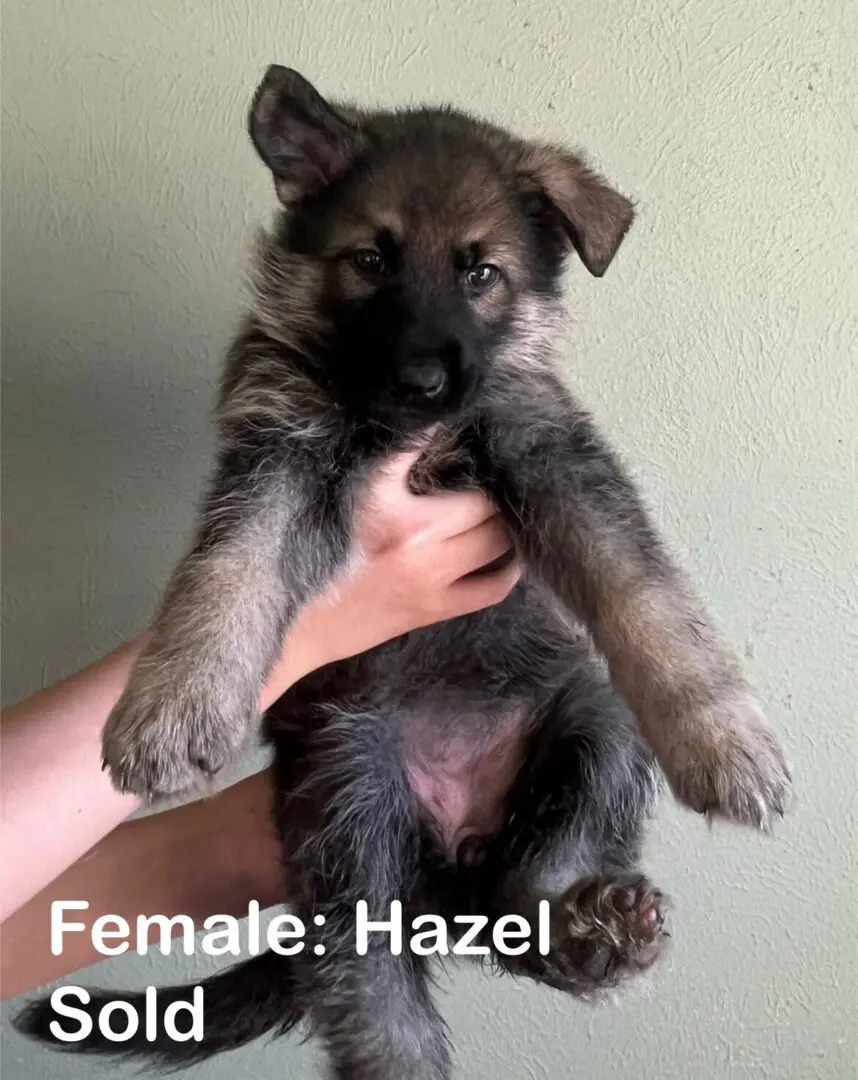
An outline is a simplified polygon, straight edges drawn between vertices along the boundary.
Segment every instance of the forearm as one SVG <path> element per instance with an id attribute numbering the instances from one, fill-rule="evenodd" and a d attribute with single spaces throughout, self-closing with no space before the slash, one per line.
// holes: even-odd
<path id="1" fill-rule="evenodd" d="M 211 914 L 246 915 L 249 899 L 257 899 L 262 908 L 276 904 L 281 894 L 278 848 L 270 816 L 270 777 L 267 770 L 237 784 L 211 798 L 121 825 L 3 924 L 0 963 L 0 988 L 4 1000 L 104 959 L 93 945 L 90 932 L 94 920 L 104 914 L 122 916 L 134 930 L 138 915 L 188 915 L 199 926 Z M 84 932 L 64 934 L 62 955 L 54 956 L 50 950 L 50 905 L 57 900 L 88 901 L 89 909 L 67 916 L 85 924 Z"/>
<path id="2" fill-rule="evenodd" d="M 100 735 L 103 723 L 120 694 L 145 639 L 141 637 L 126 644 L 93 665 L 5 710 L 2 719 L 2 756 L 0 760 L 0 798 L 4 855 L 4 866 L 0 921 L 5 919 L 137 808 L 137 799 L 117 793 L 101 770 Z"/>
<path id="3" fill-rule="evenodd" d="M 142 635 L 67 679 L 3 711 L 2 721 L 2 754 L 0 758 L 0 805 L 2 809 L 3 876 L 0 918 L 2 922 L 80 858 L 139 806 L 136 797 L 117 793 L 101 766 L 100 731 L 119 697 L 146 638 Z M 322 661 L 311 658 L 305 634 L 296 633 L 285 657 L 272 674 L 261 697 L 260 707 L 263 711 L 292 684 Z"/>

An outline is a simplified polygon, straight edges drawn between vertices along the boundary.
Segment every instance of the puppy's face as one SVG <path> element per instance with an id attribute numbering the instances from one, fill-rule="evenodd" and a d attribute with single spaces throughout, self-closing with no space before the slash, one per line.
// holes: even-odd
<path id="1" fill-rule="evenodd" d="M 306 354 L 338 401 L 362 415 L 399 426 L 417 426 L 459 414 L 473 401 L 492 366 L 540 333 L 539 311 L 554 304 L 565 255 L 575 249 L 593 275 L 603 274 L 633 219 L 632 205 L 587 170 L 578 159 L 555 148 L 526 144 L 498 129 L 451 111 L 422 109 L 393 113 L 362 113 L 328 104 L 296 72 L 272 67 L 257 92 L 250 116 L 250 137 L 272 172 L 280 199 L 289 210 L 278 237 L 281 275 L 286 264 L 303 280 L 302 309 L 317 312 L 320 334 Z"/>

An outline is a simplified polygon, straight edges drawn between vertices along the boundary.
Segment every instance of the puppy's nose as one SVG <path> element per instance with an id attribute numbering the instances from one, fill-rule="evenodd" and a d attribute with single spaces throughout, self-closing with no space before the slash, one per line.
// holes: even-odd
<path id="1" fill-rule="evenodd" d="M 430 398 L 437 397 L 444 389 L 447 382 L 447 372 L 444 362 L 439 358 L 426 358 L 406 362 L 399 370 L 399 380 L 404 388 Z"/>

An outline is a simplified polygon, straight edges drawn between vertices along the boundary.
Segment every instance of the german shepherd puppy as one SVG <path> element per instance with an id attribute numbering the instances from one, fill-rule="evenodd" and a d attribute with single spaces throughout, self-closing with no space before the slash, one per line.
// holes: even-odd
<path id="1" fill-rule="evenodd" d="M 401 900 L 406 927 L 420 914 L 467 915 L 534 917 L 540 899 L 550 902 L 550 949 L 508 956 L 482 935 L 494 965 L 584 998 L 596 998 L 650 966 L 664 949 L 663 900 L 638 869 L 642 829 L 655 804 L 660 766 L 677 798 L 691 809 L 762 829 L 786 808 L 791 783 L 788 766 L 734 656 L 667 550 L 621 463 L 554 369 L 554 337 L 562 321 L 561 272 L 571 251 L 596 278 L 605 274 L 633 220 L 633 205 L 563 148 L 532 143 L 448 108 L 366 111 L 328 103 L 296 72 L 277 66 L 268 70 L 249 111 L 250 138 L 270 171 L 284 211 L 259 248 L 251 309 L 230 351 L 219 403 L 219 457 L 194 544 L 169 585 L 148 646 L 104 731 L 103 758 L 118 789 L 150 797 L 192 789 L 236 754 L 254 723 L 258 695 L 298 609 L 349 566 L 356 501 L 372 468 L 434 425 L 439 432 L 414 476 L 418 489 L 472 487 L 486 491 L 506 517 L 526 573 L 509 597 L 496 607 L 416 632 L 302 680 L 268 713 L 267 730 L 276 755 L 276 818 L 284 855 L 284 897 L 309 930 L 305 950 L 295 957 L 265 954 L 206 981 L 204 1042 L 109 1042 L 97 1033 L 72 1048 L 143 1057 L 175 1067 L 304 1022 L 327 1043 L 335 1076 L 352 1080 L 445 1080 L 452 1070 L 445 1030 L 429 996 L 426 960 L 407 949 L 394 956 L 385 934 L 371 935 L 367 955 L 355 954 L 356 903 L 366 901 L 368 920 L 390 920 L 392 901 Z M 22 1015 L 22 1028 L 50 1043 L 51 1004 L 42 1000 Z M 180 986 L 159 995 L 163 1006 L 190 993 Z"/>

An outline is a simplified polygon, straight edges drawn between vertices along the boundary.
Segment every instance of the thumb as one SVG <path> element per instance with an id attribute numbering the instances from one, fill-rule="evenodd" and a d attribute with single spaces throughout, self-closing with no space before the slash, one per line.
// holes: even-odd
<path id="1" fill-rule="evenodd" d="M 407 448 L 392 455 L 385 461 L 379 464 L 370 476 L 360 507 L 358 533 L 362 543 L 371 547 L 383 546 L 393 541 L 396 535 L 409 531 L 416 506 L 417 498 L 411 490 L 408 481 L 411 470 L 426 450 L 438 429 L 437 425 L 411 439 Z"/>
<path id="2" fill-rule="evenodd" d="M 412 468 L 428 448 L 439 429 L 439 425 L 435 425 L 411 439 L 407 448 L 392 455 L 380 464 L 370 480 L 372 507 L 376 510 L 382 505 L 386 507 L 393 501 L 399 502 L 404 494 L 412 494 L 408 482 Z"/>

